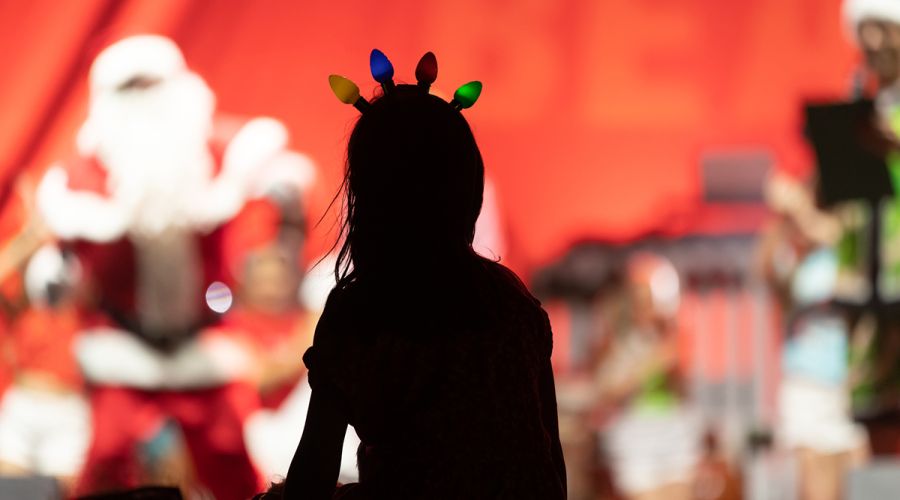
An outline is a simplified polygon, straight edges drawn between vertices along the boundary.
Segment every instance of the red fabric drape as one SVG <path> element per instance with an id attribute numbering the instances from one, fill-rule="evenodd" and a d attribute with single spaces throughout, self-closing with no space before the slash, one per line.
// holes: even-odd
<path id="1" fill-rule="evenodd" d="M 0 43 L 5 69 L 0 86 L 0 184 L 8 186 L 17 170 L 39 171 L 71 150 L 74 133 L 85 113 L 87 71 L 92 57 L 106 44 L 129 33 L 154 32 L 172 36 L 185 51 L 189 64 L 205 76 L 217 93 L 221 110 L 245 114 L 268 114 L 284 120 L 292 131 L 294 147 L 311 155 L 321 170 L 310 213 L 320 215 L 338 186 L 345 140 L 357 111 L 334 101 L 326 82 L 328 73 L 342 73 L 360 83 L 365 95 L 374 89 L 366 67 L 370 48 L 379 47 L 393 60 L 398 80 L 411 80 L 417 58 L 428 49 L 437 54 L 441 71 L 435 88 L 449 95 L 461 83 L 480 78 L 485 89 L 480 102 L 466 113 L 480 142 L 490 174 L 495 180 L 510 236 L 509 257 L 520 270 L 549 259 L 577 236 L 623 239 L 664 223 L 669 213 L 690 207 L 699 199 L 698 154 L 705 148 L 764 146 L 773 150 L 784 167 L 802 172 L 809 164 L 798 134 L 799 100 L 805 96 L 842 95 L 857 57 L 842 31 L 838 0 L 760 0 L 737 2 L 714 0 L 595 0 L 490 2 L 477 0 L 372 2 L 360 0 L 294 2 L 290 0 L 246 1 L 112 0 L 8 0 L 0 4 Z M 313 233 L 312 255 L 324 249 L 332 237 L 328 221 Z"/>

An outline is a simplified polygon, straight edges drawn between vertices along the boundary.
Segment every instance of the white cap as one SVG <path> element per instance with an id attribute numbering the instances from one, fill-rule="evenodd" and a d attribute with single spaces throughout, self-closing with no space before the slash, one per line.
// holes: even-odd
<path id="1" fill-rule="evenodd" d="M 186 70 L 186 63 L 180 50 L 172 40 L 158 35 L 139 35 L 122 39 L 104 49 L 96 58 L 91 68 L 90 79 L 92 92 L 100 92 L 117 87 L 134 77 L 140 75 L 165 79 L 178 74 Z"/>
<path id="2" fill-rule="evenodd" d="M 843 8 L 844 16 L 845 20 L 850 28 L 855 32 L 857 26 L 863 21 L 867 19 L 883 20 L 900 23 L 900 0 L 845 0 Z"/>

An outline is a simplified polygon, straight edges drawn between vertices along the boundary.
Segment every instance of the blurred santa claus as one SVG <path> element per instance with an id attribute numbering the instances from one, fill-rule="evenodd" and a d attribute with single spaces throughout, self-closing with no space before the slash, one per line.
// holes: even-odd
<path id="1" fill-rule="evenodd" d="M 93 436 L 79 488 L 81 492 L 133 486 L 138 481 L 135 449 L 139 442 L 156 432 L 169 417 L 177 421 L 191 455 L 198 480 L 220 500 L 247 498 L 261 487 L 242 440 L 242 423 L 257 394 L 245 383 L 257 369 L 251 349 L 239 339 L 222 334 L 214 326 L 230 304 L 230 291 L 238 265 L 225 242 L 242 239 L 229 237 L 229 225 L 249 204 L 262 200 L 296 203 L 296 194 L 311 182 L 313 169 L 306 157 L 287 151 L 287 131 L 278 121 L 266 117 L 241 122 L 214 120 L 215 97 L 204 81 L 187 67 L 179 48 L 168 38 L 144 34 L 118 41 L 100 53 L 90 70 L 90 103 L 88 116 L 77 136 L 78 157 L 50 168 L 39 185 L 37 204 L 50 231 L 78 256 L 96 307 L 108 318 L 107 324 L 84 333 L 76 343 L 76 356 L 90 388 Z"/>

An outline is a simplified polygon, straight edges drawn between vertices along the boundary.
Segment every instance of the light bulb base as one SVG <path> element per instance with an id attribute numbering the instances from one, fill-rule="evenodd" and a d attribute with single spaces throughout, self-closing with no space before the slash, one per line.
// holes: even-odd
<path id="1" fill-rule="evenodd" d="M 371 107 L 370 103 L 363 97 L 359 97 L 353 104 L 354 107 L 362 113 L 367 112 Z"/>

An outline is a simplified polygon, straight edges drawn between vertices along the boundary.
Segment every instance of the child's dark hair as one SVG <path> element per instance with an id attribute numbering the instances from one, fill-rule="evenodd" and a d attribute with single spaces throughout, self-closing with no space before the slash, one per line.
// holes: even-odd
<path id="1" fill-rule="evenodd" d="M 341 228 L 343 242 L 338 255 L 335 271 L 339 289 L 363 275 L 374 275 L 398 262 L 437 263 L 454 256 L 475 255 L 471 248 L 476 222 L 481 209 L 484 181 L 484 165 L 472 132 L 465 118 L 447 102 L 412 85 L 399 85 L 388 94 L 375 99 L 356 124 L 349 139 L 344 183 L 345 213 Z"/>

